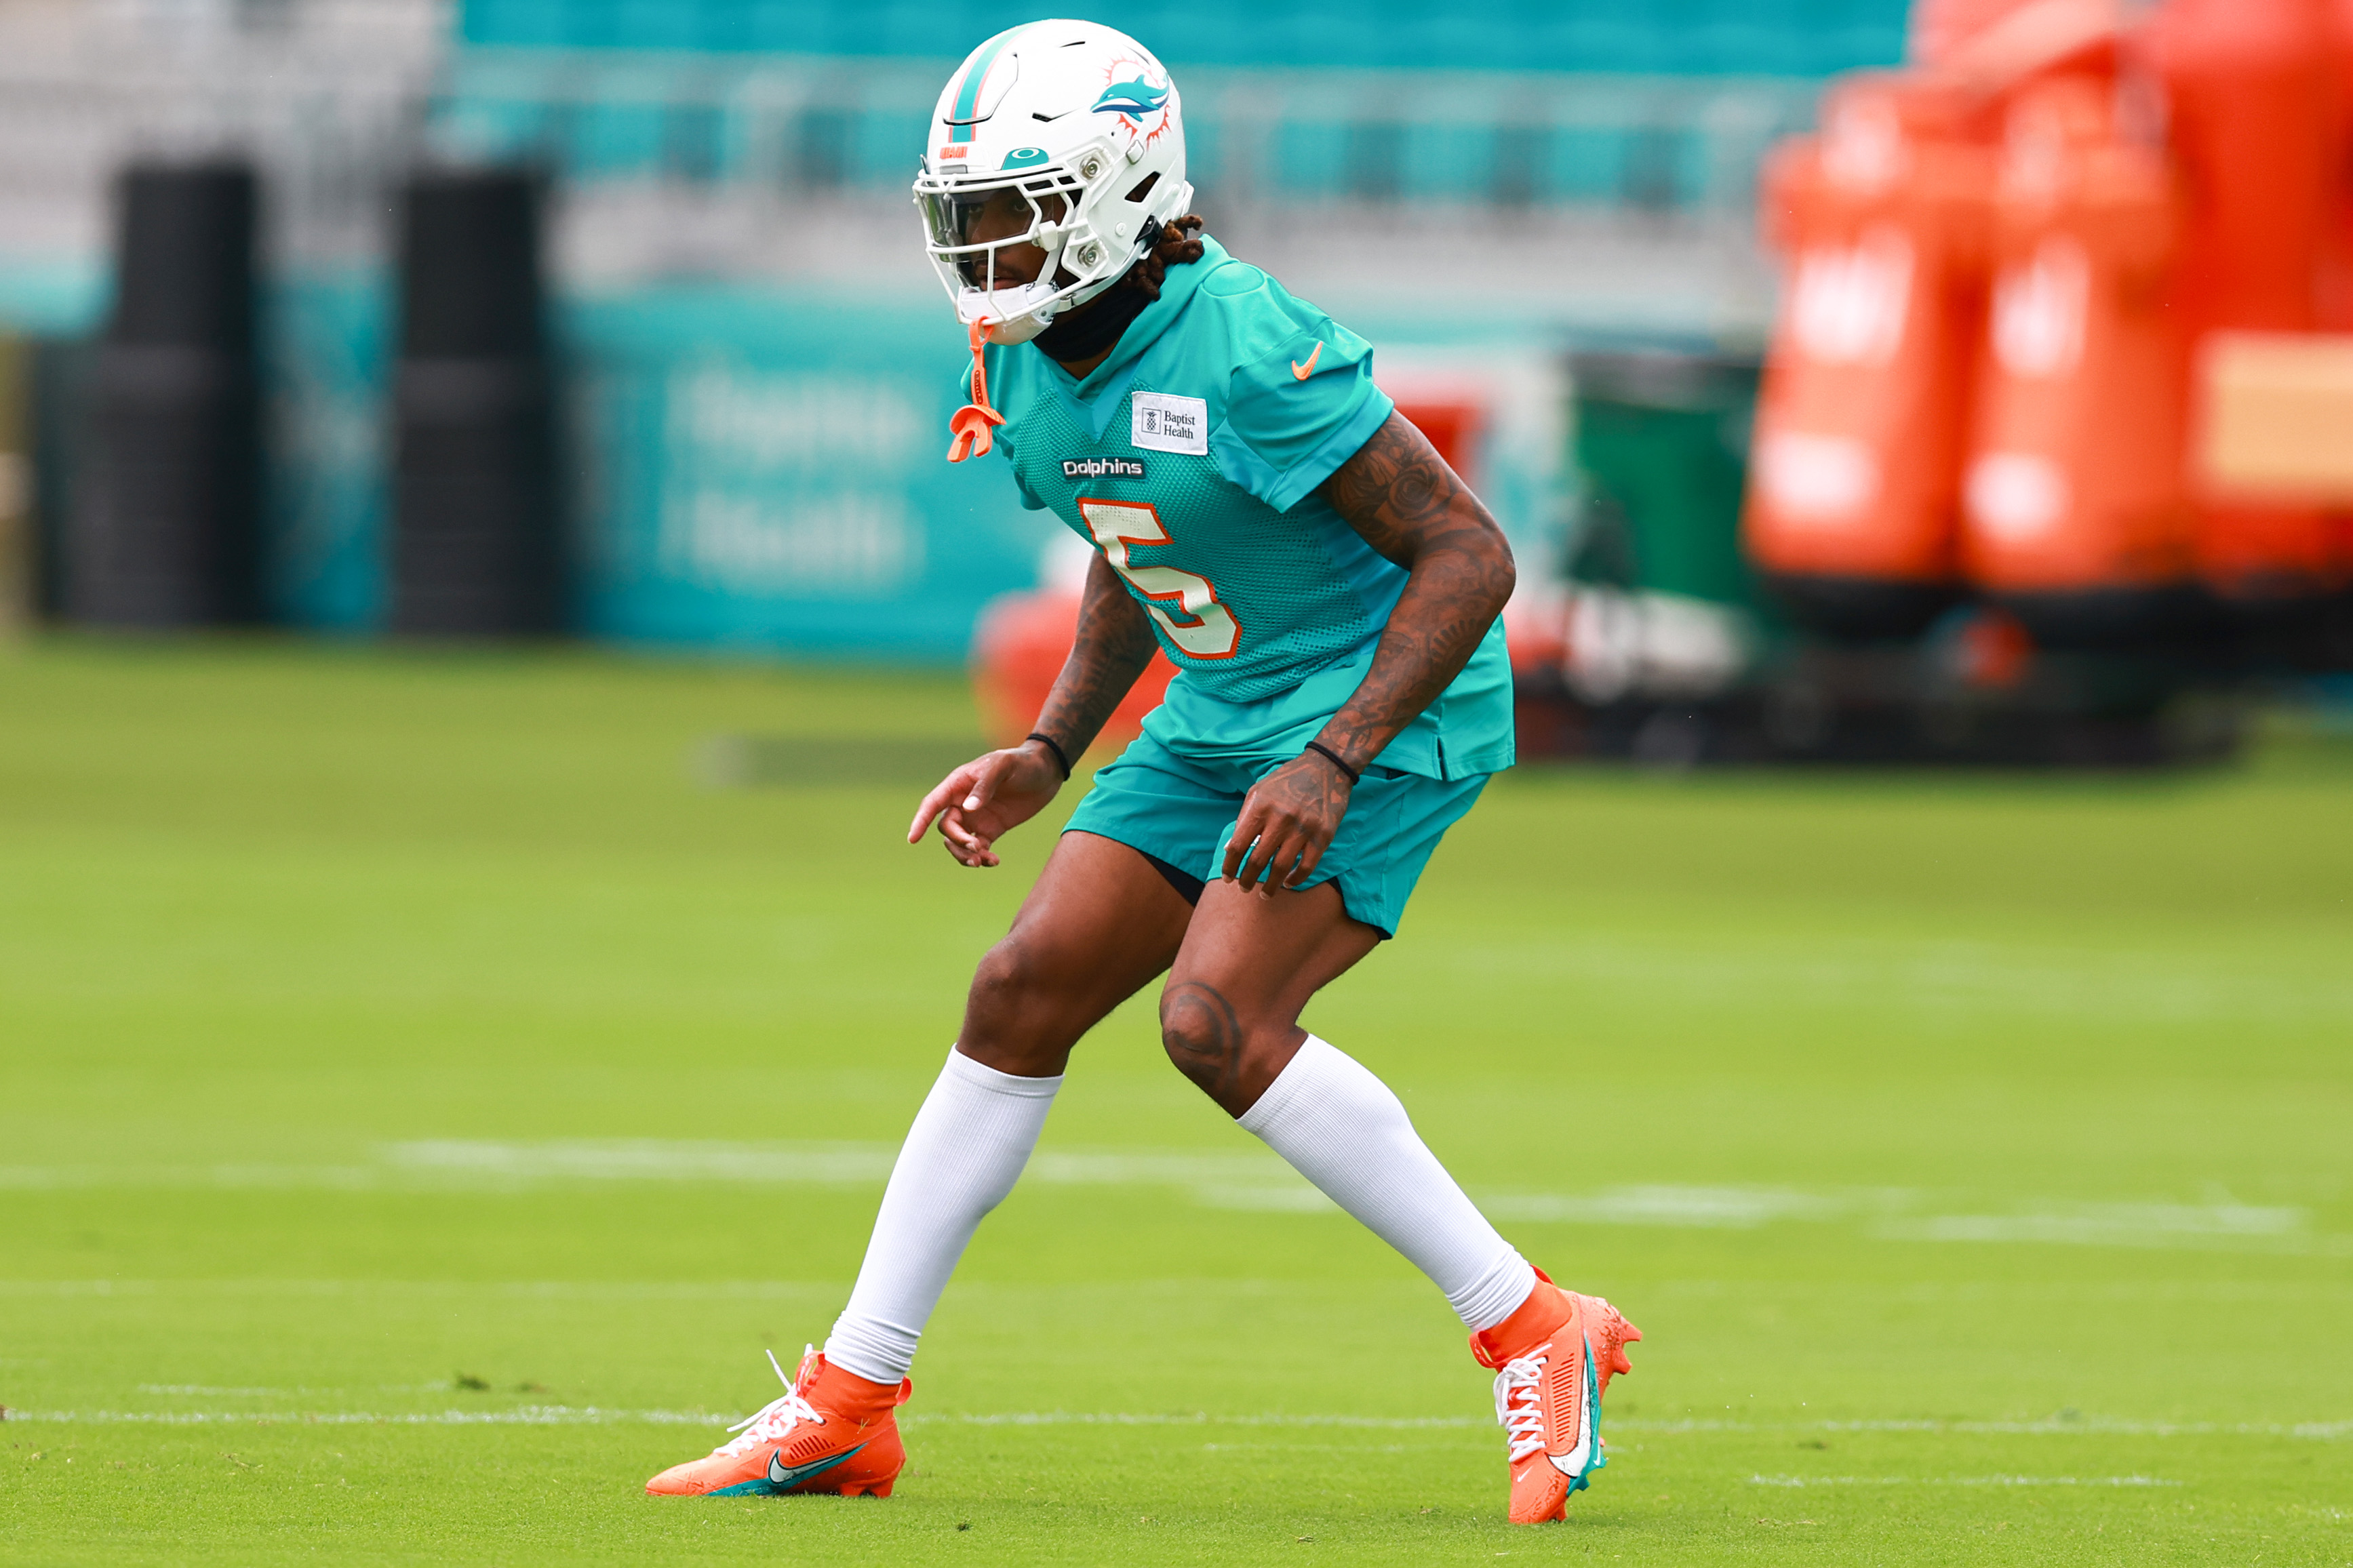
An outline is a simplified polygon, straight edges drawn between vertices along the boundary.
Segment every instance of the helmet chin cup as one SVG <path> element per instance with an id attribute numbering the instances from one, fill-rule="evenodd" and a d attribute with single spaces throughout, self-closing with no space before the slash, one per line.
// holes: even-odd
<path id="1" fill-rule="evenodd" d="M 1066 301 L 1050 284 L 1033 284 L 1029 286 L 987 290 L 965 287 L 956 296 L 958 318 L 965 325 L 978 324 L 990 342 L 1008 345 L 1029 341 L 1040 333 Z"/>
<path id="2" fill-rule="evenodd" d="M 982 328 L 983 333 L 990 342 L 1008 346 L 1029 342 L 1042 333 L 1050 323 L 1045 317 L 1036 312 L 1004 321 L 986 321 Z"/>

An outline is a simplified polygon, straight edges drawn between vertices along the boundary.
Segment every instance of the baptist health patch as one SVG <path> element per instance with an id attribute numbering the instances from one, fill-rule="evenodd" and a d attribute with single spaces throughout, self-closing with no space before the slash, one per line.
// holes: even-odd
<path id="1" fill-rule="evenodd" d="M 1180 455 L 1207 456 L 1207 406 L 1205 399 L 1139 391 L 1132 395 L 1132 446 Z"/>
<path id="2" fill-rule="evenodd" d="M 1123 478 L 1143 479 L 1146 478 L 1146 465 L 1138 460 L 1117 458 L 1102 459 L 1063 459 L 1060 464 L 1065 478 Z"/>

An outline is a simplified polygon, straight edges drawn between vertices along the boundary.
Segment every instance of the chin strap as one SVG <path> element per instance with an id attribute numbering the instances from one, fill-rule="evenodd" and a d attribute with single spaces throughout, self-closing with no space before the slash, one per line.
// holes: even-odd
<path id="1" fill-rule="evenodd" d="M 973 359 L 970 384 L 973 401 L 957 410 L 951 417 L 951 444 L 945 458 L 953 464 L 974 455 L 986 456 L 993 447 L 993 427 L 1006 423 L 1005 416 L 989 404 L 987 389 L 985 356 L 987 323 L 976 321 L 968 326 L 969 342 Z"/>

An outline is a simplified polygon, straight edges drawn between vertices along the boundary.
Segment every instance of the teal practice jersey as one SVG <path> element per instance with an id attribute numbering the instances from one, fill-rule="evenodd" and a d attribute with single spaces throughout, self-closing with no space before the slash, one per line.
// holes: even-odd
<path id="1" fill-rule="evenodd" d="M 1295 754 L 1357 688 L 1406 581 L 1406 572 L 1379 555 L 1315 492 L 1381 426 L 1395 405 L 1372 381 L 1370 344 L 1208 239 L 1200 262 L 1169 267 L 1160 299 L 1131 322 L 1106 362 L 1080 381 L 1030 343 L 988 349 L 989 388 L 1007 422 L 996 434 L 1028 507 L 1050 509 L 1106 558 L 1147 614 L 1178 675 L 1145 730 L 1176 752 L 1240 760 Z M 1511 677 L 1498 624 L 1455 681 L 1377 760 L 1384 765 L 1439 779 L 1490 773 L 1512 764 Z"/>

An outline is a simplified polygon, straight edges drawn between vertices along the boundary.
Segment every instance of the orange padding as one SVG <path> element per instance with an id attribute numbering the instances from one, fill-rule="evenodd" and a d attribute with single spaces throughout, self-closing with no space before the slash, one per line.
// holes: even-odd
<path id="1" fill-rule="evenodd" d="M 989 405 L 987 390 L 985 355 L 986 339 L 984 323 L 975 322 L 968 328 L 968 339 L 974 362 L 971 378 L 972 402 L 957 410 L 951 419 L 952 440 L 946 460 L 958 463 L 974 455 L 986 456 L 993 447 L 993 427 L 1006 423 L 1004 416 Z"/>

